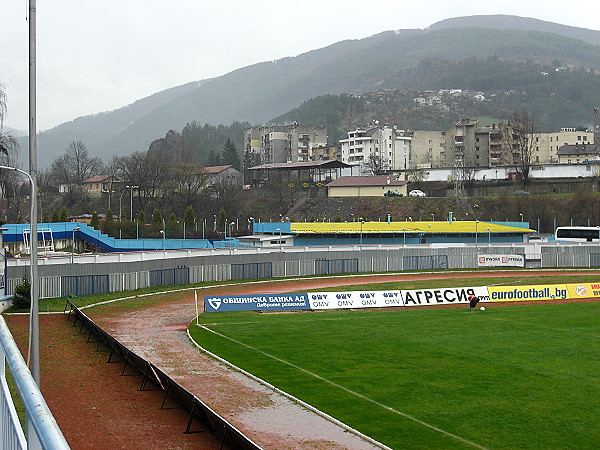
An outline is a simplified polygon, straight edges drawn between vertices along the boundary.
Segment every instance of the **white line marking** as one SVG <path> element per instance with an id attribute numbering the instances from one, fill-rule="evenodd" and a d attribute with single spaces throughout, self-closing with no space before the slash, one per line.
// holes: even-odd
<path id="1" fill-rule="evenodd" d="M 327 379 L 287 361 L 257 349 L 249 345 L 236 340 L 210 329 L 205 326 L 200 326 L 205 330 L 237 344 L 255 351 L 279 362 L 320 380 L 359 398 L 401 416 L 413 421 L 426 427 L 477 448 L 487 450 L 487 448 L 454 434 L 441 429 L 406 413 L 404 413 L 370 398 Z"/>

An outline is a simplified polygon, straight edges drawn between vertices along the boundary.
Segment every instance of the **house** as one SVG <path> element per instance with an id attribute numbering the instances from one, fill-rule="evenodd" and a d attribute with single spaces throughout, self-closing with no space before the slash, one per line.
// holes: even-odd
<path id="1" fill-rule="evenodd" d="M 557 155 L 559 164 L 575 164 L 600 160 L 600 158 L 593 144 L 577 144 L 573 145 L 565 144 L 558 148 Z"/>
<path id="2" fill-rule="evenodd" d="M 403 196 L 407 196 L 407 181 L 403 180 L 399 180 L 392 176 L 380 175 L 378 176 L 357 176 L 341 177 L 327 184 L 329 198 L 334 197 L 382 197 L 389 191 L 394 191 Z"/>
<path id="3" fill-rule="evenodd" d="M 113 176 L 109 175 L 98 175 L 84 180 L 82 184 L 82 188 L 84 192 L 91 196 L 98 197 L 102 195 L 102 193 L 108 193 L 114 191 L 114 185 L 121 182 Z"/>
<path id="4" fill-rule="evenodd" d="M 223 165 L 221 166 L 213 166 L 201 168 L 201 174 L 206 177 L 204 183 L 204 187 L 208 187 L 212 186 L 225 184 L 230 185 L 242 185 L 242 173 L 231 165 Z"/>

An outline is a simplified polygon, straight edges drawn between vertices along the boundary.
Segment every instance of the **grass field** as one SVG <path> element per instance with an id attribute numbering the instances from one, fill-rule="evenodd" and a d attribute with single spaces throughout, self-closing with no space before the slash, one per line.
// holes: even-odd
<path id="1" fill-rule="evenodd" d="M 467 447 L 502 448 L 598 448 L 600 436 L 600 303 L 569 303 L 500 306 L 486 303 L 487 311 L 468 312 L 465 307 L 406 309 L 380 311 L 366 310 L 263 314 L 250 312 L 203 314 L 201 318 L 206 328 L 190 326 L 193 338 L 205 348 L 392 448 L 456 448 Z"/>

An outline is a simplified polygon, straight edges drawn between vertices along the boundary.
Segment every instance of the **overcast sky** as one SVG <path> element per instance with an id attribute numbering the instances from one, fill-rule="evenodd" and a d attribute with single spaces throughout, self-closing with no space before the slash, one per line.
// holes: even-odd
<path id="1" fill-rule="evenodd" d="M 37 0 L 37 131 L 43 131 L 80 116 L 113 110 L 159 91 L 192 81 L 218 76 L 251 64 L 295 55 L 348 39 L 360 39 L 383 31 L 426 27 L 445 18 L 482 14 L 507 14 L 533 18 L 600 31 L 600 2 L 590 0 L 562 2 L 501 0 L 496 2 L 431 0 L 404 1 L 400 0 L 306 0 L 293 2 L 282 0 L 224 0 L 211 2 L 194 0 L 63 0 L 53 1 Z M 28 2 L 24 0 L 1 0 L 0 5 L 0 83 L 4 84 L 8 98 L 8 115 L 4 125 L 21 129 L 28 128 Z"/>

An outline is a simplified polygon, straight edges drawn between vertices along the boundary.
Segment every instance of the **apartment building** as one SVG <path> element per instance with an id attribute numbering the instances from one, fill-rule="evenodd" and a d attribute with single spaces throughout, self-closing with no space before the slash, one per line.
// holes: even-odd
<path id="1" fill-rule="evenodd" d="M 412 137 L 411 133 L 386 126 L 376 126 L 368 128 L 360 128 L 347 132 L 347 136 L 339 141 L 341 148 L 342 162 L 354 166 L 364 166 L 379 171 L 402 170 L 411 168 L 411 143 Z"/>
<path id="2" fill-rule="evenodd" d="M 412 131 L 411 150 L 411 161 L 414 167 L 410 168 L 425 168 L 440 167 L 440 156 L 444 149 L 445 138 L 443 133 L 440 131 L 414 130 L 416 131 Z"/>
<path id="3" fill-rule="evenodd" d="M 451 167 L 457 165 L 465 167 L 493 167 L 505 164 L 510 157 L 509 153 L 517 149 L 516 142 L 518 138 L 511 129 L 502 124 L 487 126 L 479 126 L 478 120 L 463 119 L 449 129 L 443 132 L 444 138 L 442 145 L 443 149 L 440 154 L 440 163 L 438 167 Z M 509 136 L 510 144 L 505 136 Z"/>
<path id="4" fill-rule="evenodd" d="M 314 148 L 327 146 L 327 129 L 324 127 L 316 127 L 300 125 L 295 123 L 290 125 L 279 125 L 247 128 L 244 133 L 244 151 L 249 151 L 260 155 L 262 164 L 275 163 L 298 162 L 308 161 L 312 160 L 312 153 Z"/>
<path id="5" fill-rule="evenodd" d="M 561 163 L 569 159 L 564 157 L 559 158 L 558 150 L 562 147 L 567 146 L 572 146 L 574 151 L 576 147 L 587 146 L 594 146 L 594 135 L 592 131 L 579 131 L 574 128 L 561 128 L 560 132 L 548 133 L 540 133 L 531 138 L 536 139 L 536 148 L 538 149 L 539 161 L 535 161 L 543 164 L 548 163 Z"/>

